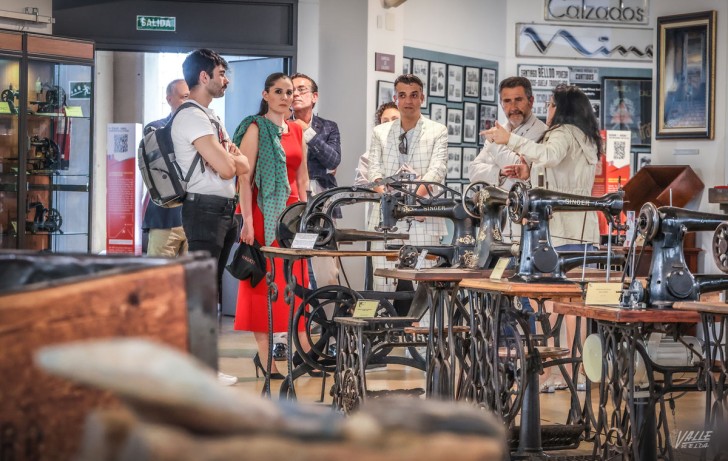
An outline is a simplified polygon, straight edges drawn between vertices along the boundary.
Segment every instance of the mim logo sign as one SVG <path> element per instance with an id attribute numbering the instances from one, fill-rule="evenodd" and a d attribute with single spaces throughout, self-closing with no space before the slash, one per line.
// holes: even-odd
<path id="1" fill-rule="evenodd" d="M 703 449 L 708 448 L 712 435 L 712 431 L 677 431 L 674 436 L 675 443 L 674 446 L 677 449 Z"/>

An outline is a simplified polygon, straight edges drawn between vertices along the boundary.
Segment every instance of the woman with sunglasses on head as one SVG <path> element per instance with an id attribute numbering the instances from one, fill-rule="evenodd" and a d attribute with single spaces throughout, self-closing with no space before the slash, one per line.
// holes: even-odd
<path id="1" fill-rule="evenodd" d="M 267 77 L 258 114 L 244 118 L 236 130 L 233 141 L 247 158 L 250 165 L 250 171 L 238 184 L 239 197 L 243 220 L 243 224 L 240 236 L 242 242 L 249 244 L 256 242 L 262 246 L 279 246 L 275 239 L 275 225 L 279 216 L 288 205 L 300 201 L 306 201 L 309 184 L 306 157 L 306 147 L 300 126 L 288 119 L 293 96 L 293 83 L 285 73 L 274 73 Z M 234 330 L 253 331 L 258 348 L 258 354 L 254 359 L 257 376 L 259 369 L 263 371 L 268 359 L 269 338 L 268 319 L 268 289 L 264 281 L 252 287 L 249 280 L 240 281 Z M 273 304 L 273 332 L 287 332 L 291 311 L 282 294 L 286 286 L 282 260 L 276 258 L 275 279 L 279 294 L 278 298 Z M 297 260 L 293 269 L 302 286 L 308 286 L 308 279 L 304 264 Z M 273 362 L 270 378 L 283 379 Z M 302 323 L 297 327 L 303 344 L 307 344 Z M 302 300 L 296 298 L 297 305 Z"/>
<path id="2" fill-rule="evenodd" d="M 578 87 L 561 85 L 554 89 L 549 103 L 546 123 L 549 127 L 539 142 L 534 142 L 520 136 L 510 133 L 497 123 L 495 127 L 486 131 L 486 138 L 498 144 L 504 144 L 521 156 L 519 164 L 504 166 L 503 171 L 507 177 L 534 181 L 542 172 L 547 189 L 574 195 L 591 196 L 597 164 L 602 152 L 602 143 L 597 120 L 592 106 L 588 98 Z M 549 223 L 553 243 L 556 251 L 584 251 L 585 244 L 593 249 L 593 244 L 598 244 L 600 238 L 597 211 L 554 213 Z M 542 391 L 547 392 L 566 387 L 557 369 L 552 366 L 552 374 L 542 386 Z M 569 316 L 566 323 L 568 344 L 572 345 L 576 318 Z M 578 389 L 584 389 L 583 379 L 580 375 Z"/>

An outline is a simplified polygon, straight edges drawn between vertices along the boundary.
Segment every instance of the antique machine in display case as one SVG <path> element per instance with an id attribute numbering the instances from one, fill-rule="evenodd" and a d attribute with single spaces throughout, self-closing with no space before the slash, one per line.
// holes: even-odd
<path id="1" fill-rule="evenodd" d="M 92 169 L 92 127 L 94 47 L 92 42 L 48 36 L 2 31 L 0 35 L 0 248 L 74 252 L 89 252 L 91 243 L 90 232 Z"/>

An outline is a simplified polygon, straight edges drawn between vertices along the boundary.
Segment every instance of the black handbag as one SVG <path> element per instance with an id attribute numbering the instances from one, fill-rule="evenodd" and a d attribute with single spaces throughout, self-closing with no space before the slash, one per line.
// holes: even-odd
<path id="1" fill-rule="evenodd" d="M 240 280 L 245 280 L 250 279 L 251 286 L 254 287 L 266 276 L 266 258 L 260 250 L 260 245 L 256 242 L 252 245 L 240 242 L 231 262 L 226 267 L 233 277 Z"/>

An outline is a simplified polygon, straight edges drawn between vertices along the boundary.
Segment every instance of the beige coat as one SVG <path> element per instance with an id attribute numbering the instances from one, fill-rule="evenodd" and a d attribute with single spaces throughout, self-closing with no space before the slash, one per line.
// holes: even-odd
<path id="1" fill-rule="evenodd" d="M 580 129 L 573 125 L 562 125 L 547 133 L 543 141 L 539 144 L 512 133 L 506 146 L 515 152 L 521 153 L 528 161 L 533 163 L 531 171 L 531 180 L 534 185 L 539 172 L 544 172 L 546 187 L 551 190 L 585 196 L 591 196 L 596 170 L 598 149 L 585 135 Z M 550 231 L 553 245 L 577 244 L 581 241 L 599 243 L 598 219 L 595 211 L 588 212 L 555 212 L 550 224 Z"/>

